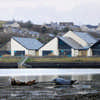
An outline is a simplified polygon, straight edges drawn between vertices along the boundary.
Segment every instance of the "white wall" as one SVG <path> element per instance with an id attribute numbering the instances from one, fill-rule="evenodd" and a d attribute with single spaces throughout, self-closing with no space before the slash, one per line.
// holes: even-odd
<path id="1" fill-rule="evenodd" d="M 28 55 L 35 56 L 36 56 L 36 51 L 34 50 L 28 50 Z"/>
<path id="2" fill-rule="evenodd" d="M 49 42 L 41 48 L 40 48 L 39 52 L 39 56 L 43 56 L 42 51 L 45 50 L 53 50 L 53 54 L 56 56 L 60 55 L 59 54 L 58 49 L 58 38 L 56 36 L 54 39 Z"/>
<path id="3" fill-rule="evenodd" d="M 28 50 L 21 45 L 13 39 L 11 39 L 11 56 L 14 56 L 14 51 L 25 51 L 25 55 L 37 56 L 36 55 L 36 51 L 34 50 Z"/>
<path id="4" fill-rule="evenodd" d="M 25 51 L 25 55 L 28 55 L 28 50 L 21 45 L 13 39 L 11 39 L 11 56 L 14 56 L 14 51 Z"/>
<path id="5" fill-rule="evenodd" d="M 90 47 L 87 52 L 87 56 L 92 56 L 92 49 Z"/>
<path id="6" fill-rule="evenodd" d="M 15 22 L 16 23 L 11 24 L 11 27 L 14 27 L 19 28 L 21 26 L 19 24 Z"/>
<path id="7" fill-rule="evenodd" d="M 28 50 L 21 45 L 13 39 L 11 39 L 11 56 L 14 56 L 14 51 L 25 51 L 25 55 L 37 56 L 36 55 L 36 51 L 34 50 Z"/>
<path id="8" fill-rule="evenodd" d="M 75 32 L 70 31 L 68 32 L 64 35 L 62 36 L 65 37 L 70 37 L 71 38 L 80 44 L 85 47 L 87 47 L 88 43 L 87 45 L 87 42 L 86 42 L 78 36 L 75 34 L 73 33 Z"/>
<path id="9" fill-rule="evenodd" d="M 79 51 L 74 49 L 70 50 L 72 51 L 72 57 L 77 57 L 79 55 Z"/>
<path id="10" fill-rule="evenodd" d="M 19 28 L 21 26 L 16 22 L 12 24 L 5 24 L 7 23 L 3 24 L 3 27 L 12 27 Z"/>

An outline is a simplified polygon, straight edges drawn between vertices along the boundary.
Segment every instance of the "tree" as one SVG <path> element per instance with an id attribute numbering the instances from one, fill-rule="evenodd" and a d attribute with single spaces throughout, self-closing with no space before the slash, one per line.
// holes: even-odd
<path id="1" fill-rule="evenodd" d="M 66 32 L 70 31 L 68 30 L 70 29 L 66 27 L 61 31 Z"/>
<path id="2" fill-rule="evenodd" d="M 28 21 L 24 24 L 26 24 L 26 28 L 31 29 L 33 25 L 31 21 Z"/>
<path id="3" fill-rule="evenodd" d="M 58 30 L 53 30 L 53 34 L 57 35 L 59 32 Z"/>
<path id="4" fill-rule="evenodd" d="M 47 33 L 47 29 L 44 25 L 41 29 L 42 34 L 43 33 Z"/>
<path id="5" fill-rule="evenodd" d="M 24 22 L 22 21 L 17 22 L 21 25 L 21 27 L 25 28 L 32 29 L 33 23 L 30 21 Z"/>

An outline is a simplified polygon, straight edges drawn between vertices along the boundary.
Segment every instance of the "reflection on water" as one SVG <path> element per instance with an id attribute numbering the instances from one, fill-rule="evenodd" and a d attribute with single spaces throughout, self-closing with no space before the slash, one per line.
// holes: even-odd
<path id="1" fill-rule="evenodd" d="M 33 76 L 12 76 L 17 80 L 19 80 L 27 82 L 28 81 L 32 80 L 36 80 L 38 82 L 46 82 L 51 81 L 56 78 L 60 77 L 65 79 L 72 80 L 85 81 L 100 81 L 100 75 L 98 74 L 94 75 L 96 74 L 92 75 L 87 75 L 89 74 L 85 75 L 46 75 L 48 76 L 44 75 L 36 76 L 37 75 Z"/>
<path id="2" fill-rule="evenodd" d="M 0 78 L 0 100 L 100 100 L 100 70 L 95 69 L 52 69 L 38 69 L 34 70 L 30 69 L 24 70 L 26 69 L 19 69 L 17 70 L 13 69 L 9 70 L 5 69 L 2 69 L 0 72 L 0 76 L 3 76 L 1 77 Z M 58 77 L 71 80 L 78 80 L 79 82 L 79 84 L 70 86 L 55 86 L 55 84 L 48 84 L 48 80 L 49 82 Z M 15 80 L 23 81 L 27 82 L 28 81 L 35 80 L 40 83 L 37 84 L 32 86 L 11 86 L 10 81 L 11 78 L 15 78 Z"/>

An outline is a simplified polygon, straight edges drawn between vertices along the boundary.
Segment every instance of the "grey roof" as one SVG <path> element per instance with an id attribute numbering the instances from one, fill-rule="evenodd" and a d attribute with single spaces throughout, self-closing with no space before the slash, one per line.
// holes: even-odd
<path id="1" fill-rule="evenodd" d="M 15 40 L 24 47 L 29 50 L 38 50 L 42 45 L 43 47 L 43 44 L 37 40 L 33 38 L 29 38 L 17 37 L 13 37 L 14 41 Z"/>
<path id="2" fill-rule="evenodd" d="M 9 22 L 5 23 L 6 24 L 12 24 L 16 21 L 7 21 Z"/>
<path id="3" fill-rule="evenodd" d="M 99 26 L 91 25 L 85 25 L 89 28 L 97 28 Z"/>
<path id="4" fill-rule="evenodd" d="M 66 38 L 58 36 L 59 40 L 60 39 L 70 46 L 75 49 L 88 49 L 86 48 L 85 48 L 77 42 L 71 38 L 67 37 Z"/>
<path id="5" fill-rule="evenodd" d="M 89 34 L 88 33 L 80 32 L 73 32 L 88 43 L 88 46 L 90 46 L 96 43 L 98 40 L 97 40 Z"/>

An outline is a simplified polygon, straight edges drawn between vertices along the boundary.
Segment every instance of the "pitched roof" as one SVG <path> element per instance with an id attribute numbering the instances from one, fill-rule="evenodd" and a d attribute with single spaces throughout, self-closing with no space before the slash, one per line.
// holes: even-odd
<path id="1" fill-rule="evenodd" d="M 82 32 L 74 32 L 75 34 L 88 43 L 88 46 L 91 46 L 97 42 L 98 40 L 91 36 L 90 34 Z"/>
<path id="2" fill-rule="evenodd" d="M 5 23 L 6 24 L 12 24 L 16 21 L 7 21 L 9 22 Z"/>
<path id="3" fill-rule="evenodd" d="M 91 25 L 85 25 L 89 28 L 97 28 L 99 26 Z"/>
<path id="4" fill-rule="evenodd" d="M 70 46 L 75 49 L 88 49 L 84 47 L 74 40 L 72 38 L 68 37 L 66 38 L 58 36 L 59 40 L 60 39 Z"/>
<path id="5" fill-rule="evenodd" d="M 37 50 L 42 46 L 44 45 L 39 41 L 33 38 L 29 38 L 17 37 L 12 37 L 12 38 L 24 47 L 29 50 Z"/>

